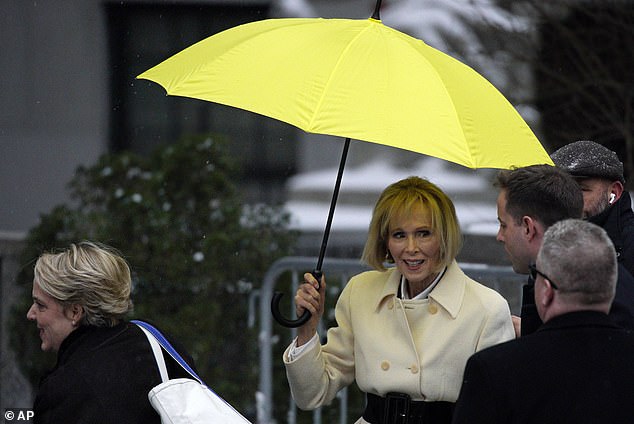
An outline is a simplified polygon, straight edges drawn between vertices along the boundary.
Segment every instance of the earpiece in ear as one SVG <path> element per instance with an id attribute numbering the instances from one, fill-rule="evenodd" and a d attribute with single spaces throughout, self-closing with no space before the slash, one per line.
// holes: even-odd
<path id="1" fill-rule="evenodd" d="M 616 197 L 614 193 L 610 193 L 609 200 L 609 204 L 613 204 L 615 200 Z"/>

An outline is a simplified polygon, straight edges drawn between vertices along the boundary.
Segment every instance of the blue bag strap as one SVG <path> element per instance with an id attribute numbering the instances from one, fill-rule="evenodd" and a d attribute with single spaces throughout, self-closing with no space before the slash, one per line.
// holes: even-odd
<path id="1" fill-rule="evenodd" d="M 175 360 L 194 378 L 200 382 L 201 384 L 206 385 L 200 377 L 196 373 L 186 362 L 181 356 L 172 346 L 169 342 L 162 334 L 160 331 L 150 324 L 146 322 L 138 320 L 131 320 L 131 322 L 139 326 L 144 328 L 150 332 L 156 339 L 159 343 L 170 355 Z"/>

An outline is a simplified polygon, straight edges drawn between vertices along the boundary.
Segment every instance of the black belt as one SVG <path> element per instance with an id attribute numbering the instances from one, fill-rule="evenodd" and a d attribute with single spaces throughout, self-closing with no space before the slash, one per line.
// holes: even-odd
<path id="1" fill-rule="evenodd" d="M 385 398 L 373 394 L 367 393 L 367 404 L 363 416 L 364 420 L 373 424 L 450 424 L 452 419 L 454 403 L 445 401 L 428 402 L 422 401 L 412 401 L 409 395 L 401 393 L 388 393 Z"/>

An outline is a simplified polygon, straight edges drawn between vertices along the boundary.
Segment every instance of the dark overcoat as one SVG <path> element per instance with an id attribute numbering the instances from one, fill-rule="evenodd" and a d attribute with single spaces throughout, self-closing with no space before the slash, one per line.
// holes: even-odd
<path id="1" fill-rule="evenodd" d="M 522 423 L 557 424 L 577 424 L 634 423 L 634 333 L 615 326 L 605 314 L 587 311 L 570 313 L 556 317 L 546 323 L 535 333 L 481 351 L 473 355 L 467 363 L 462 387 L 454 414 L 454 424 L 518 424 Z"/>
<path id="2" fill-rule="evenodd" d="M 55 368 L 42 380 L 34 404 L 34 423 L 39 424 L 160 424 L 160 418 L 149 402 L 147 395 L 151 388 L 161 383 L 159 372 L 149 343 L 145 335 L 135 324 L 124 322 L 114 327 L 108 328 L 84 326 L 72 332 L 61 344 Z M 168 355 L 164 355 L 170 378 L 188 377 L 187 373 Z M 193 365 L 190 357 L 178 346 L 179 351 L 190 365 Z"/>
<path id="3" fill-rule="evenodd" d="M 619 263 L 623 264 L 630 273 L 634 276 L 634 213 L 632 210 L 632 203 L 629 192 L 624 191 L 618 201 L 613 205 L 598 215 L 589 218 L 589 221 L 602 227 L 607 233 L 615 246 Z"/>

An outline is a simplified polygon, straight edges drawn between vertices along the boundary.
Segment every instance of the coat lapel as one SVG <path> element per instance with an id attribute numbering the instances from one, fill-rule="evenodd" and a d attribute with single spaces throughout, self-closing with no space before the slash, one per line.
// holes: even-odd
<path id="1" fill-rule="evenodd" d="M 430 294 L 429 297 L 447 311 L 452 318 L 456 318 L 463 302 L 466 284 L 466 276 L 459 267 L 455 259 L 447 269 L 445 274 Z M 385 271 L 390 273 L 383 286 L 382 293 L 378 296 L 374 311 L 378 311 L 388 300 L 393 301 L 396 297 L 397 291 L 400 283 L 401 275 L 396 268 L 392 268 Z"/>
<path id="2" fill-rule="evenodd" d="M 429 297 L 437 303 L 448 312 L 451 317 L 455 319 L 458 314 L 462 304 L 464 296 L 466 284 L 466 276 L 459 267 L 455 259 L 446 270 L 445 274 L 430 294 Z"/>

